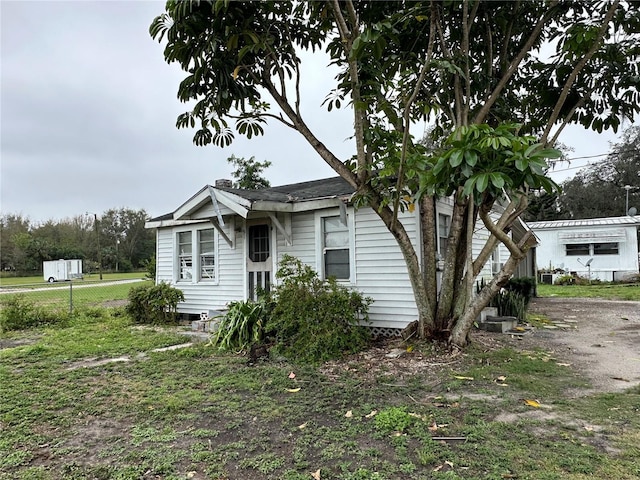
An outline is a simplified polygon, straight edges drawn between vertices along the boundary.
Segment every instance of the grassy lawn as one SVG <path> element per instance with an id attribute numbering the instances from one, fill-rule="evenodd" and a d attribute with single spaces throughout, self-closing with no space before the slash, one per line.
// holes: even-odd
<path id="1" fill-rule="evenodd" d="M 542 297 L 601 298 L 613 300 L 625 300 L 640 301 L 640 284 L 608 284 L 586 285 L 554 285 L 538 284 L 538 295 Z"/>
<path id="2" fill-rule="evenodd" d="M 27 285 L 33 286 L 47 283 L 43 278 L 41 274 L 37 276 L 22 277 L 4 276 L 0 277 L 0 286 L 5 287 Z M 103 273 L 103 281 L 109 281 L 131 279 L 141 279 L 145 277 L 145 272 L 129 272 L 125 273 Z M 75 280 L 76 283 L 81 283 L 84 281 L 99 281 L 99 273 L 93 273 L 91 274 L 84 274 L 84 280 Z M 63 285 L 67 282 L 60 282 L 55 285 Z"/>
<path id="3" fill-rule="evenodd" d="M 286 480 L 453 479 L 640 479 L 640 389 L 618 394 L 583 395 L 584 382 L 545 351 L 518 351 L 493 339 L 489 344 L 478 343 L 462 355 L 439 354 L 433 345 L 417 343 L 399 359 L 369 353 L 318 367 L 298 366 L 274 360 L 248 367 L 244 356 L 218 353 L 204 343 L 170 351 L 152 353 L 152 349 L 186 342 L 174 329 L 133 326 L 127 318 L 105 310 L 74 318 L 66 327 L 36 329 L 0 335 L 0 480 L 106 479 L 282 479 Z M 102 363 L 98 360 L 117 357 L 119 362 Z"/>

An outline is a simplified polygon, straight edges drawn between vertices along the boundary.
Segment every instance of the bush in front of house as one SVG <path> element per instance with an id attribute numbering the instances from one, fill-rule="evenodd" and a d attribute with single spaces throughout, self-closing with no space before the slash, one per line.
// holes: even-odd
<path id="1" fill-rule="evenodd" d="M 251 300 L 241 301 L 236 301 L 229 303 L 227 312 L 222 316 L 211 339 L 211 343 L 222 351 L 244 351 L 253 345 L 263 343 L 265 332 L 265 327 L 271 307 L 270 302 L 266 299 L 256 302 Z"/>
<path id="2" fill-rule="evenodd" d="M 369 323 L 368 310 L 372 300 L 358 292 L 337 283 L 335 279 L 321 280 L 313 269 L 296 258 L 286 255 L 281 260 L 276 276 L 282 281 L 273 292 L 274 307 L 266 326 L 266 334 L 272 337 L 274 343 L 273 350 L 291 360 L 303 363 L 317 363 L 359 351 L 367 346 L 371 338 L 369 329 L 361 324 Z"/>
<path id="3" fill-rule="evenodd" d="M 0 313 L 0 332 L 20 330 L 46 325 L 55 325 L 62 326 L 66 325 L 69 319 L 69 313 L 60 309 L 50 308 L 45 308 L 34 303 L 28 299 L 25 295 L 18 294 L 8 296 L 2 299 Z"/>
<path id="4" fill-rule="evenodd" d="M 133 319 L 136 323 L 147 324 L 167 324 L 174 323 L 177 319 L 177 305 L 184 300 L 184 295 L 182 291 L 173 287 L 167 283 L 163 282 L 152 286 L 144 285 L 131 288 L 128 295 L 128 303 L 126 307 L 126 311 Z"/>

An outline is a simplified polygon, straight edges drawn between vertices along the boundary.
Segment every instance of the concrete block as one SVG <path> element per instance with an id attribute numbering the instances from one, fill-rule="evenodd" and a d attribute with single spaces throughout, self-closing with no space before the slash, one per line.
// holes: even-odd
<path id="1" fill-rule="evenodd" d="M 479 323 L 484 323 L 486 320 L 487 316 L 494 316 L 494 317 L 498 315 L 497 307 L 485 307 L 480 313 L 480 315 L 476 318 L 476 322 Z"/>
<path id="2" fill-rule="evenodd" d="M 517 326 L 518 322 L 517 318 L 508 316 L 503 317 L 491 316 L 487 316 L 485 322 L 480 324 L 481 328 L 487 331 L 492 332 L 504 333 L 514 329 Z"/>

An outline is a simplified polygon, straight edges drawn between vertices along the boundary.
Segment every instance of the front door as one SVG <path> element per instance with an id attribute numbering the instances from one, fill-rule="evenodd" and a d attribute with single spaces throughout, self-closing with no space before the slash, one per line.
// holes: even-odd
<path id="1" fill-rule="evenodd" d="M 269 292 L 271 283 L 272 268 L 271 249 L 271 224 L 267 221 L 262 220 L 258 222 L 255 221 L 248 225 L 248 248 L 247 261 L 248 283 L 248 298 L 255 301 L 261 293 Z"/>

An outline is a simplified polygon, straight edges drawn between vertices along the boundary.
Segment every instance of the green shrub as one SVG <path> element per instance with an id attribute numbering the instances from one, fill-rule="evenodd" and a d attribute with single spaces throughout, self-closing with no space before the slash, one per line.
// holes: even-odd
<path id="1" fill-rule="evenodd" d="M 568 274 L 560 276 L 554 282 L 555 285 L 572 285 L 576 283 L 576 279 L 573 275 L 569 274 Z"/>
<path id="2" fill-rule="evenodd" d="M 533 296 L 535 289 L 535 279 L 528 277 L 522 277 L 520 278 L 510 279 L 506 286 L 490 300 L 488 306 L 496 307 L 498 316 L 512 316 L 525 321 L 530 300 Z M 478 293 L 485 287 L 486 283 L 484 277 L 476 285 L 476 293 Z M 525 292 L 524 294 L 519 292 Z"/>
<path id="3" fill-rule="evenodd" d="M 143 260 L 142 265 L 145 271 L 145 278 L 151 280 L 155 281 L 156 277 L 156 258 L 155 253 L 151 258 Z"/>
<path id="4" fill-rule="evenodd" d="M 283 282 L 274 290 L 275 305 L 266 327 L 266 332 L 274 337 L 274 350 L 292 360 L 307 363 L 316 363 L 340 357 L 347 353 L 359 351 L 365 347 L 370 339 L 369 329 L 360 325 L 368 322 L 368 309 L 372 300 L 339 284 L 333 278 L 323 282 L 311 268 L 292 256 L 284 255 L 276 275 Z"/>
<path id="5" fill-rule="evenodd" d="M 66 325 L 69 319 L 69 313 L 65 310 L 47 308 L 34 304 L 23 295 L 19 294 L 17 295 L 12 295 L 2 299 L 0 303 L 3 307 L 0 311 L 0 331 L 6 331 L 21 330 L 44 325 Z"/>
<path id="6" fill-rule="evenodd" d="M 249 300 L 245 301 L 236 301 L 229 304 L 227 313 L 222 317 L 216 331 L 212 337 L 212 344 L 224 351 L 241 351 L 247 349 L 251 344 L 262 343 L 264 336 L 264 331 L 269 310 L 269 304 L 265 301 L 256 302 Z"/>
<path id="7" fill-rule="evenodd" d="M 496 295 L 493 300 L 491 305 L 497 307 L 499 316 L 512 316 L 522 320 L 526 320 L 526 313 L 528 309 L 528 303 L 523 295 L 514 291 L 504 290 Z"/>
<path id="8" fill-rule="evenodd" d="M 531 277 L 515 277 L 508 280 L 507 284 L 505 285 L 505 289 L 509 291 L 518 293 L 523 297 L 526 304 L 528 306 L 531 300 L 535 295 L 536 283 L 535 278 Z"/>
<path id="9" fill-rule="evenodd" d="M 374 423 L 376 430 L 387 435 L 394 433 L 406 433 L 407 429 L 415 423 L 416 418 L 410 415 L 404 407 L 389 407 L 379 412 L 374 418 Z"/>
<path id="10" fill-rule="evenodd" d="M 174 323 L 177 318 L 177 307 L 178 303 L 184 301 L 184 296 L 182 291 L 173 287 L 166 283 L 162 282 L 160 284 L 152 286 L 144 285 L 131 288 L 128 295 L 129 304 L 126 307 L 126 311 L 133 319 L 136 323 L 149 324 L 163 324 Z"/>

